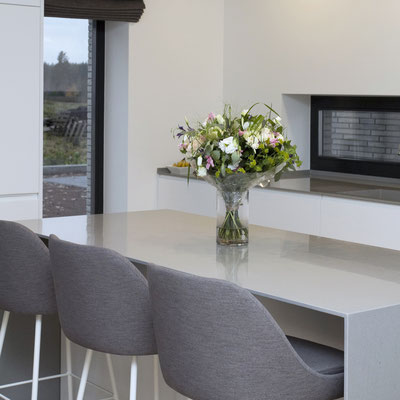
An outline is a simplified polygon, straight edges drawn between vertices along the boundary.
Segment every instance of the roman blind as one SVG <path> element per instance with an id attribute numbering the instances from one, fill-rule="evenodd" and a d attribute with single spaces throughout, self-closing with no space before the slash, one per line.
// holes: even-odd
<path id="1" fill-rule="evenodd" d="M 101 20 L 113 21 L 138 22 L 143 14 L 145 7 L 143 0 L 45 0 L 45 16 L 51 17 L 70 18 Z"/>

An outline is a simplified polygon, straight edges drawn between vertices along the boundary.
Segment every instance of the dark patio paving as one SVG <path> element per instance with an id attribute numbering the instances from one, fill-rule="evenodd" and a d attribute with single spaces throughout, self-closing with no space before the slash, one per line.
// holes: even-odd
<path id="1" fill-rule="evenodd" d="M 45 176 L 43 184 L 43 218 L 64 216 L 85 215 L 86 213 L 86 197 L 87 193 L 86 184 L 86 175 L 55 175 L 53 176 Z"/>

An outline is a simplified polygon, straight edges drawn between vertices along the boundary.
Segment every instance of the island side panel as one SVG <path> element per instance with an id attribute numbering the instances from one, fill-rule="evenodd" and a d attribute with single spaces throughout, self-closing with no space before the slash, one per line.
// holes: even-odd
<path id="1" fill-rule="evenodd" d="M 345 400 L 398 400 L 400 391 L 400 305 L 388 307 L 350 315 L 346 317 L 345 325 Z"/>

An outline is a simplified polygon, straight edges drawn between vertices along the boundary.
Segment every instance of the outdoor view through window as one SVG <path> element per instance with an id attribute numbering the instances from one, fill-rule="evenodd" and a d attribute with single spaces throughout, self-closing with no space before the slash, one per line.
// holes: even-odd
<path id="1" fill-rule="evenodd" d="M 44 35 L 44 97 L 43 184 L 43 217 L 78 215 L 86 214 L 90 207 L 90 192 L 87 161 L 90 156 L 90 123 L 88 119 L 89 106 L 88 101 L 91 84 L 88 73 L 88 67 L 91 32 L 89 20 L 50 18 L 45 18 Z"/>

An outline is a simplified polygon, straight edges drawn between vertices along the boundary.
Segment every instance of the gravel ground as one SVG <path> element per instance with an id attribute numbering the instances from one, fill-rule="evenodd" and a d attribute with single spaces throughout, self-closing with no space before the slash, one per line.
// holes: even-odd
<path id="1" fill-rule="evenodd" d="M 43 217 L 58 217 L 63 216 L 86 215 L 86 188 L 76 186 L 59 184 L 48 182 L 46 182 L 46 176 L 43 185 Z M 53 176 L 50 178 L 60 177 L 60 175 Z"/>

